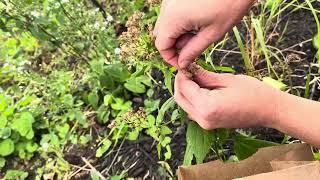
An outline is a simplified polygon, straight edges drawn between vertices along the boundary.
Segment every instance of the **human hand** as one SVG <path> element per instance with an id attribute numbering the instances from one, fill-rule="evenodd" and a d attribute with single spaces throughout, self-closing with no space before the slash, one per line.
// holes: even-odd
<path id="1" fill-rule="evenodd" d="M 200 0 L 196 1 L 192 0 L 163 0 L 162 3 L 159 17 L 154 30 L 154 34 L 156 38 L 156 46 L 164 60 L 175 67 L 182 69 L 187 67 L 191 63 L 212 43 L 223 37 L 225 33 L 229 31 L 236 23 L 238 23 L 250 7 L 254 0 L 227 0 L 223 1 L 217 0 Z M 180 54 L 176 51 L 181 49 Z"/>
<path id="2" fill-rule="evenodd" d="M 242 128 L 256 126 L 262 126 L 271 127 L 277 115 L 277 107 L 284 93 L 252 77 L 243 75 L 219 74 L 206 71 L 202 69 L 198 69 L 195 73 L 193 80 L 189 79 L 184 73 L 180 72 L 176 75 L 175 84 L 175 98 L 178 105 L 188 113 L 190 119 L 195 120 L 203 129 L 230 128 Z"/>

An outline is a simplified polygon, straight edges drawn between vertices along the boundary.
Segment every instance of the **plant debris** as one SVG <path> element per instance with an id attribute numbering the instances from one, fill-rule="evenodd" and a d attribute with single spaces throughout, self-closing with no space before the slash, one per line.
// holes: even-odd
<path id="1" fill-rule="evenodd" d="M 181 69 L 181 72 L 185 74 L 188 78 L 193 79 L 195 75 L 201 67 L 195 63 L 191 63 L 193 64 L 190 64 L 187 68 Z"/>

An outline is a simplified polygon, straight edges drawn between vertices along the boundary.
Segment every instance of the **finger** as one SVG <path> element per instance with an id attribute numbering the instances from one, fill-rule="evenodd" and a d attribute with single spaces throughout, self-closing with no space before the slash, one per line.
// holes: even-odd
<path id="1" fill-rule="evenodd" d="M 210 44 L 219 39 L 220 39 L 221 35 L 216 31 L 210 30 L 213 28 L 207 28 L 203 30 L 202 30 L 191 39 L 189 41 L 184 47 L 181 51 L 180 54 L 178 61 L 178 64 L 180 68 L 185 68 L 195 60 Z"/>
<path id="2" fill-rule="evenodd" d="M 191 114 L 195 114 L 195 108 L 193 108 L 191 104 L 179 91 L 180 90 L 175 90 L 174 97 L 177 104 L 186 112 L 190 115 Z"/>
<path id="3" fill-rule="evenodd" d="M 177 78 L 175 81 L 175 88 L 174 97 L 176 101 L 176 102 L 188 115 L 188 116 L 191 120 L 198 121 L 200 120 L 199 114 L 189 101 L 180 93 L 179 86 L 179 81 Z"/>
<path id="4" fill-rule="evenodd" d="M 160 13 L 158 17 L 157 21 L 155 25 L 155 27 L 153 31 L 154 38 L 155 37 L 157 37 L 158 31 L 161 21 L 162 17 L 164 14 L 164 12 L 169 1 L 170 0 L 163 0 L 161 4 Z"/>
<path id="5" fill-rule="evenodd" d="M 176 43 L 175 46 L 177 49 L 182 49 L 190 40 L 195 35 L 191 33 L 186 33 L 188 34 L 185 34 L 180 37 L 179 38 Z"/>
<path id="6" fill-rule="evenodd" d="M 181 35 L 185 33 L 185 31 L 183 28 L 179 28 L 176 24 L 172 24 L 168 22 L 163 22 L 159 28 L 159 30 L 158 34 L 156 38 L 155 44 L 160 54 L 166 62 L 178 68 L 178 61 L 179 55 L 175 46 L 177 40 Z"/>
<path id="7" fill-rule="evenodd" d="M 175 88 L 177 88 L 182 95 L 190 102 L 190 104 L 197 109 L 205 103 L 205 100 L 207 100 L 207 97 L 209 93 L 209 90 L 200 88 L 200 86 L 193 81 L 191 80 L 185 75 L 181 72 L 178 72 L 177 76 L 176 77 L 176 81 Z"/>
<path id="8" fill-rule="evenodd" d="M 236 75 L 224 73 L 226 74 L 220 74 L 208 71 L 202 68 L 200 68 L 195 72 L 193 77 L 195 82 L 202 88 L 214 89 L 226 87 L 231 86 L 233 81 Z"/>

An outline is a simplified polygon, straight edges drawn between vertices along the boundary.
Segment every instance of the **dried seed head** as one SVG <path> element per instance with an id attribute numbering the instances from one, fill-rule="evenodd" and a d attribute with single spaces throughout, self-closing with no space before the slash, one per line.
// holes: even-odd
<path id="1" fill-rule="evenodd" d="M 183 69 L 181 69 L 181 72 L 185 74 L 188 78 L 193 79 L 194 76 L 201 67 L 195 63 L 190 64 L 187 68 Z"/>
<path id="2" fill-rule="evenodd" d="M 147 3 L 148 6 L 150 7 L 154 7 L 161 4 L 162 0 L 148 0 Z"/>

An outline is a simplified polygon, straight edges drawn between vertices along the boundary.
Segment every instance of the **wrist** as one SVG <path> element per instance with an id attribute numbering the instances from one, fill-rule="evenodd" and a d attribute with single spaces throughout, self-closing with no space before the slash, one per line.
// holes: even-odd
<path id="1" fill-rule="evenodd" d="M 286 107 L 287 110 L 290 104 L 288 101 L 288 96 L 290 96 L 290 94 L 288 94 L 279 90 L 275 89 L 272 89 L 272 91 L 266 98 L 265 105 L 261 108 L 263 108 L 261 117 L 261 126 L 270 128 L 279 129 L 280 123 L 279 125 L 281 113 L 283 113 L 283 107 Z"/>

